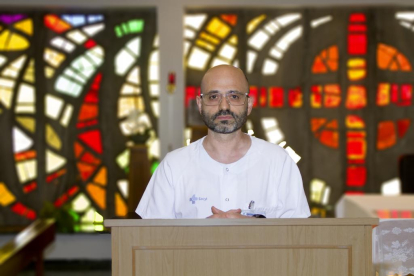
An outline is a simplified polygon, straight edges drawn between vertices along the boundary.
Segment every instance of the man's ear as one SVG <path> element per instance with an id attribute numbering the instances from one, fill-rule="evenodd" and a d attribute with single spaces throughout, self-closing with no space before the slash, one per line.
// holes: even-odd
<path id="1" fill-rule="evenodd" d="M 252 97 L 248 97 L 248 104 L 247 102 L 248 106 L 248 111 L 247 113 L 249 116 L 252 110 L 253 104 L 253 99 Z"/>
<path id="2" fill-rule="evenodd" d="M 202 104 L 202 100 L 200 96 L 196 96 L 196 100 L 199 111 L 200 115 L 201 114 Z"/>

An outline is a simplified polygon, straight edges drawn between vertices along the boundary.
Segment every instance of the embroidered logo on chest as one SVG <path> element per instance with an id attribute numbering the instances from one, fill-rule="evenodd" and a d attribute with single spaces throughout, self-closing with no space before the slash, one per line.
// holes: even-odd
<path id="1" fill-rule="evenodd" d="M 207 199 L 207 197 L 199 197 L 195 196 L 195 194 L 188 200 L 192 202 L 192 204 L 195 204 L 197 200 L 198 201 L 206 201 Z"/>

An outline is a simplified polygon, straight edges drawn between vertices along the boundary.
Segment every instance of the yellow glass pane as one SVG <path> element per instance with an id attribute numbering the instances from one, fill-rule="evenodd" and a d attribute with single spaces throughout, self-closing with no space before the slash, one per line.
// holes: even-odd
<path id="1" fill-rule="evenodd" d="M 5 185 L 5 184 L 0 182 L 0 205 L 4 206 L 4 207 L 9 205 L 10 204 L 15 201 L 15 198 L 13 194 L 9 191 Z"/>
<path id="2" fill-rule="evenodd" d="M 247 34 L 249 34 L 253 32 L 257 27 L 266 17 L 267 16 L 263 14 L 251 20 L 247 25 L 246 30 Z"/>
<path id="3" fill-rule="evenodd" d="M 16 120 L 26 129 L 33 133 L 35 132 L 36 124 L 35 120 L 32 118 L 31 117 L 19 116 L 20 117 L 16 117 Z"/>
<path id="4" fill-rule="evenodd" d="M 105 186 L 107 183 L 107 171 L 106 167 L 102 167 L 96 176 L 95 175 L 94 182 L 103 186 Z"/>
<path id="5" fill-rule="evenodd" d="M 349 59 L 347 65 L 349 66 L 347 67 L 356 68 L 354 67 L 359 68 L 364 68 L 366 67 L 366 63 L 365 59 L 357 58 L 353 58 L 355 59 Z"/>
<path id="6" fill-rule="evenodd" d="M 116 211 L 115 209 L 116 216 L 120 216 L 121 217 L 126 215 L 127 213 L 127 207 L 124 201 L 118 192 L 117 194 L 116 192 L 115 197 L 115 205 Z"/>
<path id="7" fill-rule="evenodd" d="M 359 116 L 353 115 L 348 115 L 346 118 L 346 127 L 348 128 L 361 129 L 365 128 L 365 124 L 363 120 Z"/>
<path id="8" fill-rule="evenodd" d="M 366 70 L 364 69 L 351 69 L 353 70 L 348 70 L 348 77 L 350 81 L 354 81 L 364 79 L 366 76 Z"/>
<path id="9" fill-rule="evenodd" d="M 388 83 L 380 83 L 378 87 L 377 96 L 377 105 L 380 106 L 385 106 L 389 104 L 390 102 L 390 92 L 389 94 L 390 88 L 390 84 Z"/>
<path id="10" fill-rule="evenodd" d="M 90 196 L 101 209 L 106 209 L 106 191 L 104 188 L 96 186 L 97 185 L 92 184 L 88 184 L 87 186 L 87 190 Z"/>
<path id="11" fill-rule="evenodd" d="M 31 59 L 30 63 L 25 72 L 24 77 L 23 79 L 28 82 L 30 83 L 34 83 L 35 82 L 35 78 L 34 73 L 35 73 L 34 68 L 34 59 Z"/>
<path id="12" fill-rule="evenodd" d="M 215 46 L 213 46 L 213 45 L 202 40 L 198 39 L 197 41 L 196 39 L 196 43 L 197 45 L 202 47 L 212 52 L 215 50 Z"/>
<path id="13" fill-rule="evenodd" d="M 201 32 L 199 37 L 205 40 L 214 44 L 219 44 L 220 42 L 220 40 L 216 38 L 215 37 L 210 35 L 205 32 Z"/>
<path id="14" fill-rule="evenodd" d="M 59 137 L 54 130 L 51 125 L 47 124 L 46 127 L 46 140 L 48 144 L 49 145 L 54 148 L 58 150 L 60 150 L 62 145 Z"/>
<path id="15" fill-rule="evenodd" d="M 129 115 L 131 111 L 135 109 L 140 111 L 143 112 L 145 111 L 145 107 L 144 105 L 143 98 L 139 96 L 135 97 L 124 97 L 119 100 L 118 107 L 118 117 L 123 117 Z"/>
<path id="16" fill-rule="evenodd" d="M 17 34 L 13 33 L 8 30 L 4 30 L 0 35 L 0 50 L 3 51 L 16 51 L 23 50 L 29 47 L 29 44 L 27 40 L 23 37 Z"/>
<path id="17" fill-rule="evenodd" d="M 0 87 L 0 100 L 6 108 L 10 108 L 11 104 L 12 97 L 13 93 L 11 89 L 6 87 L 1 87 L 1 84 Z"/>
<path id="18" fill-rule="evenodd" d="M 25 19 L 25 20 L 18 22 L 14 24 L 14 28 L 15 28 L 24 32 L 29 35 L 32 35 L 33 33 L 33 27 L 32 20 L 30 19 Z"/>
<path id="19" fill-rule="evenodd" d="M 231 28 L 218 18 L 216 17 L 214 17 L 209 23 L 206 29 L 211 33 L 221 38 L 224 38 L 230 33 L 231 29 Z"/>
<path id="20" fill-rule="evenodd" d="M 48 62 L 51 65 L 56 68 L 60 66 L 60 65 L 65 59 L 67 57 L 63 54 L 49 48 L 46 48 L 44 52 L 44 60 Z"/>
<path id="21" fill-rule="evenodd" d="M 55 71 L 52 67 L 48 66 L 46 66 L 45 69 L 45 74 L 46 78 L 52 78 L 54 75 Z"/>
<path id="22" fill-rule="evenodd" d="M 231 36 L 231 38 L 227 41 L 230 43 L 236 45 L 238 44 L 238 39 L 237 35 L 235 35 Z"/>

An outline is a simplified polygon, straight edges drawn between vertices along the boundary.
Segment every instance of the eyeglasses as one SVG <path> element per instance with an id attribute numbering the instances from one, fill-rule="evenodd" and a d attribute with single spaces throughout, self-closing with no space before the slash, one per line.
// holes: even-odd
<path id="1" fill-rule="evenodd" d="M 223 96 L 225 97 L 228 104 L 233 106 L 237 106 L 244 105 L 245 102 L 248 97 L 248 93 L 244 93 L 236 92 L 232 91 L 234 92 L 229 92 L 224 95 L 223 94 L 216 92 L 212 92 L 205 94 L 201 93 L 200 96 L 201 97 L 204 104 L 209 106 L 213 106 L 220 105 L 220 104 L 222 100 Z"/>

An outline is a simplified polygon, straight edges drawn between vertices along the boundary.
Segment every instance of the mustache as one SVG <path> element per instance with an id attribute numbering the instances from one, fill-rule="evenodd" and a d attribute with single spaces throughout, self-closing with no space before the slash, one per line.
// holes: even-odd
<path id="1" fill-rule="evenodd" d="M 219 116 L 231 115 L 235 120 L 237 116 L 234 113 L 229 110 L 221 110 L 212 116 L 212 120 L 214 120 Z"/>

